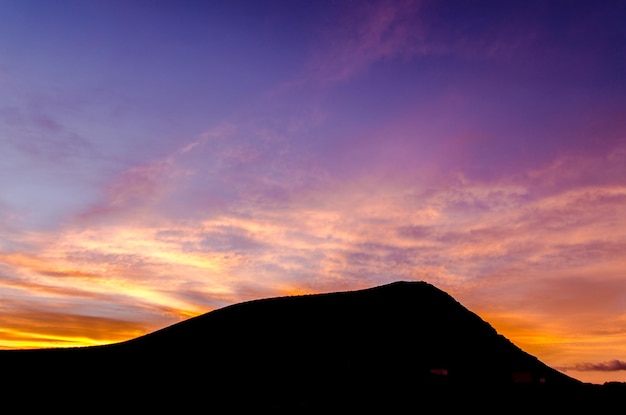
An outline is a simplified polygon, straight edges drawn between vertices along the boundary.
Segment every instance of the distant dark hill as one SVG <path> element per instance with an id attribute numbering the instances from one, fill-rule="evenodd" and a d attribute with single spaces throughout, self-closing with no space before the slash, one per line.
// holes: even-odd
<path id="1" fill-rule="evenodd" d="M 547 366 L 500 335 L 487 323 L 442 291 L 424 282 L 399 282 L 358 291 L 264 299 L 237 304 L 202 315 L 130 341 L 107 346 L 70 349 L 0 352 L 0 364 L 5 404 L 13 399 L 27 405 L 45 404 L 45 408 L 96 409 L 134 408 L 138 410 L 193 409 L 204 408 L 205 412 L 254 411 L 316 412 L 338 410 L 370 410 L 428 412 L 431 405 L 441 405 L 448 410 L 475 408 L 507 411 L 507 407 L 524 408 L 541 413 L 550 409 L 580 408 L 584 405 L 611 405 L 621 391 L 582 383 Z"/>

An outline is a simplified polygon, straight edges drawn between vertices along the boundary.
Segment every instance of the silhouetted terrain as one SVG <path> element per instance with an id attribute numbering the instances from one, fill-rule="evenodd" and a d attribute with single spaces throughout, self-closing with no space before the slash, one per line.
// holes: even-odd
<path id="1" fill-rule="evenodd" d="M 293 413 L 362 410 L 393 412 L 432 413 L 434 406 L 447 413 L 472 409 L 502 413 L 528 410 L 537 413 L 575 409 L 610 410 L 620 403 L 626 389 L 620 384 L 608 386 L 585 384 L 553 369 L 521 350 L 443 291 L 423 282 L 398 282 L 380 287 L 357 291 L 266 299 L 237 304 L 196 317 L 131 341 L 105 346 L 83 348 L 1 352 L 3 406 L 15 404 L 26 409 L 45 408 L 68 409 L 72 412 L 101 410 L 130 411 L 168 410 L 203 412 L 280 411 Z"/>

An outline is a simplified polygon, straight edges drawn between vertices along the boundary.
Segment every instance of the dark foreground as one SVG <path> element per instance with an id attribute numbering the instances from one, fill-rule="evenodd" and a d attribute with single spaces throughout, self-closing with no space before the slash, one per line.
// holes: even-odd
<path id="1" fill-rule="evenodd" d="M 114 412 L 230 413 L 271 412 L 294 413 L 321 413 L 374 411 L 380 413 L 451 413 L 473 411 L 493 413 L 564 413 L 568 411 L 623 412 L 626 395 L 626 384 L 591 385 L 582 383 L 550 368 L 500 335 L 489 325 L 445 293 L 426 283 L 397 283 L 362 291 L 270 299 L 244 303 L 214 311 L 131 341 L 108 346 L 87 348 L 0 352 L 2 408 L 20 408 L 18 412 L 62 411 L 72 413 Z"/>

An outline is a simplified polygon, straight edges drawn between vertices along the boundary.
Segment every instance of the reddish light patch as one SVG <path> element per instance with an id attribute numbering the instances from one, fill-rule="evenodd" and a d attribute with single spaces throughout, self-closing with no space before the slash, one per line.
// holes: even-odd
<path id="1" fill-rule="evenodd" d="M 532 377 L 531 373 L 525 372 L 515 372 L 512 374 L 513 382 L 516 383 L 531 383 L 532 381 Z"/>

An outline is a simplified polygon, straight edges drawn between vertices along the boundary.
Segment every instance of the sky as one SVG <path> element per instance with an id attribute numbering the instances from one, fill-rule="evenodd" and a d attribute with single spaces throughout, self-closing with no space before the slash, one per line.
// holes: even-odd
<path id="1" fill-rule="evenodd" d="M 626 381 L 626 2 L 618 1 L 353 0 L 286 1 L 0 0 L 0 345 L 1 349 L 82 346 L 124 341 L 230 304 L 266 297 L 362 289 L 399 280 L 428 281 L 491 324 L 500 333 L 548 365 L 585 382 Z"/>

